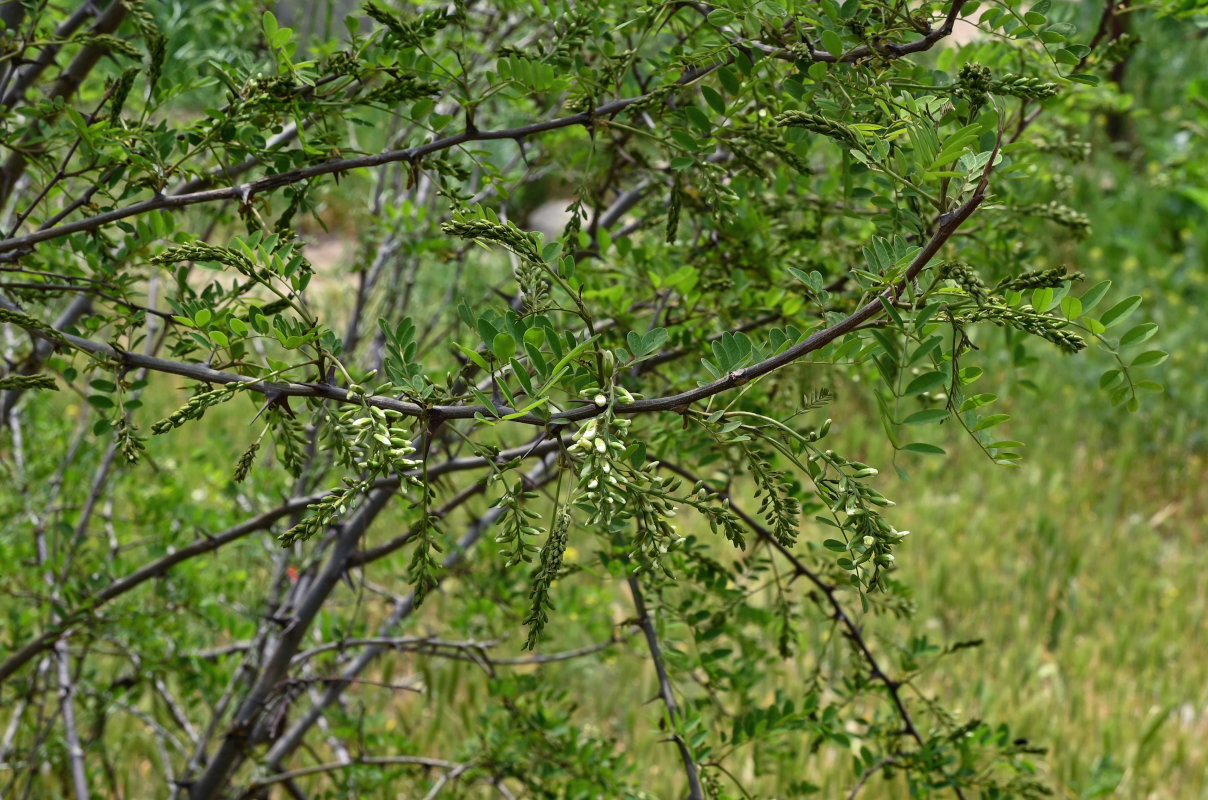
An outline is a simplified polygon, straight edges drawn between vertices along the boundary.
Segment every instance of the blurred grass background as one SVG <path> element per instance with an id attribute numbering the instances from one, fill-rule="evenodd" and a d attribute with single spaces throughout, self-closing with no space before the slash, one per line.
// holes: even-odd
<path id="1" fill-rule="evenodd" d="M 1008 433 L 1029 445 L 1020 469 L 996 467 L 953 431 L 937 434 L 948 457 L 903 457 L 904 480 L 888 468 L 893 459 L 873 409 L 839 386 L 842 409 L 831 437 L 836 450 L 882 468 L 880 490 L 900 502 L 891 519 L 915 533 L 898 552 L 902 578 L 913 589 L 918 609 L 908 632 L 894 625 L 894 637 L 925 636 L 938 644 L 980 638 L 985 645 L 936 662 L 917 684 L 970 716 L 1010 722 L 1014 732 L 1050 749 L 1046 768 L 1060 797 L 1208 798 L 1208 592 L 1204 557 L 1208 510 L 1205 421 L 1208 411 L 1208 325 L 1203 307 L 1208 276 L 1208 48 L 1199 30 L 1186 24 L 1139 19 L 1132 32 L 1141 39 L 1125 74 L 1126 100 L 1088 115 L 1093 155 L 1067 179 L 1068 204 L 1089 215 L 1095 232 L 1086 242 L 1039 242 L 1044 258 L 1087 273 L 1089 284 L 1111 278 L 1115 297 L 1141 293 L 1144 313 L 1162 326 L 1154 344 L 1172 355 L 1152 376 L 1167 387 L 1133 415 L 1110 405 L 1095 384 L 1109 360 L 1094 351 L 1074 359 L 1044 352 L 1032 386 L 1014 382 L 1010 363 L 988 365 L 1002 381 L 1004 411 L 1017 411 Z M 215 530 L 242 517 L 230 489 L 228 471 L 247 441 L 243 408 L 219 408 L 206 427 L 192 426 L 148 447 L 156 478 L 131 473 L 122 478 L 132 507 L 165 510 L 163 519 L 140 519 L 169 546 L 174 530 Z M 653 796 L 671 796 L 680 780 L 657 729 L 661 708 L 633 702 L 656 694 L 653 674 L 637 646 L 621 646 L 594 664 L 572 662 L 543 666 L 541 674 L 575 700 L 574 723 L 611 735 L 645 772 L 644 783 Z M 473 665 L 418 659 L 414 664 L 430 691 L 422 695 L 403 694 L 364 713 L 424 752 L 450 753 L 480 726 L 476 715 L 487 702 L 487 680 Z M 621 584 L 595 574 L 559 587 L 558 647 L 606 640 L 612 624 L 630 614 Z M 807 778 L 831 798 L 851 784 L 851 765 L 842 759 L 810 760 L 812 774 L 800 774 L 805 752 L 791 743 L 783 749 L 749 754 L 737 770 L 768 796 L 786 796 L 791 783 Z M 247 540 L 233 548 L 248 566 L 217 576 L 192 561 L 155 592 L 179 591 L 179 607 L 238 598 L 241 586 L 260 578 L 266 542 Z M 414 631 L 440 631 L 456 613 L 458 628 L 468 628 L 476 609 L 437 598 L 412 625 Z M 129 754 L 132 788 L 155 759 L 132 730 Z M 179 400 L 161 387 L 147 395 L 146 421 L 175 407 Z M 249 608 L 245 628 L 226 631 L 231 640 L 250 634 L 256 618 Z M 865 791 L 869 797 L 894 795 L 892 787 L 879 784 Z M 146 619 L 146 636 L 154 638 L 155 619 Z M 1123 131 L 1108 131 L 1122 117 Z"/>

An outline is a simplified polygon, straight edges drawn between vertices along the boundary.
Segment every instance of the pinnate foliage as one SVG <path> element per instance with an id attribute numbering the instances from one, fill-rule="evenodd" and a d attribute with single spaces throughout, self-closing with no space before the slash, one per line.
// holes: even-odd
<path id="1" fill-rule="evenodd" d="M 1158 328 L 1134 318 L 1142 299 L 1113 297 L 1108 280 L 1067 270 L 1038 239 L 1095 234 L 1054 180 L 1087 154 L 1077 126 L 1111 96 L 1113 2 L 1087 12 L 1076 4 L 843 2 L 366 4 L 338 25 L 293 24 L 250 3 L 116 2 L 83 6 L 3 5 L 0 319 L 7 349 L 0 378 L 5 478 L 30 489 L 3 501 L 19 535 L 2 539 L 16 598 L 0 673 L 8 730 L 0 755 L 14 776 L 0 791 L 62 782 L 76 798 L 118 792 L 107 723 L 119 716 L 159 755 L 156 791 L 194 799 L 249 795 L 277 783 L 369 797 L 487 791 L 530 796 L 662 796 L 643 776 L 653 763 L 690 797 L 797 796 L 820 790 L 803 777 L 850 760 L 842 781 L 852 796 L 886 782 L 913 796 L 1041 797 L 1050 791 L 1035 749 L 1002 724 L 959 715 L 929 693 L 923 673 L 966 644 L 894 639 L 892 620 L 910 615 L 908 542 L 876 477 L 946 452 L 935 441 L 954 429 L 996 469 L 1021 459 L 995 386 L 1007 364 L 1025 376 L 1038 346 L 1103 362 L 1101 386 L 1112 403 L 1136 410 L 1164 351 L 1143 348 Z M 551 672 L 563 661 L 602 671 L 620 650 L 638 656 L 658 685 L 652 751 L 613 741 Z M 435 755 L 400 697 L 445 661 L 476 664 L 488 677 L 488 697 L 449 696 L 461 739 Z M 835 433 L 864 407 L 876 415 L 896 455 L 892 465 L 865 464 Z M 789 753 L 819 764 L 748 786 L 749 764 Z M 948 44 L 958 20 L 974 19 L 982 36 L 959 49 Z M 347 255 L 328 264 L 319 245 L 338 237 Z M 85 427 L 56 422 L 70 401 Z M 537 228 L 547 198 L 561 218 Z M 199 465 L 179 493 L 175 468 Z M 581 630 L 607 634 L 583 647 Z"/>

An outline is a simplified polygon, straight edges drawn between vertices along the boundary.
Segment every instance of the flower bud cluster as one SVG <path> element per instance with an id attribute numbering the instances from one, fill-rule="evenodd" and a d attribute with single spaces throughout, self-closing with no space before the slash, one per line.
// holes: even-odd
<path id="1" fill-rule="evenodd" d="M 894 503 L 873 487 L 866 485 L 863 481 L 880 473 L 875 468 L 861 462 L 848 460 L 831 450 L 811 452 L 810 461 L 819 467 L 814 480 L 820 494 L 830 501 L 830 509 L 844 532 L 850 556 L 840 559 L 839 565 L 854 572 L 862 566 L 871 567 L 872 571 L 864 580 L 870 589 L 878 584 L 880 571 L 892 567 L 895 560 L 892 550 L 910 531 L 899 532 L 880 515 L 879 508 L 894 506 Z M 838 472 L 837 477 L 824 477 L 831 470 Z M 838 520 L 840 513 L 846 518 Z"/>
<path id="2" fill-rule="evenodd" d="M 1026 99 L 1043 100 L 1055 96 L 1061 91 L 1057 84 L 1045 81 L 1037 77 L 1032 77 L 1015 74 L 1008 74 L 990 84 L 990 91 L 999 94 L 1004 94 Z"/>
<path id="3" fill-rule="evenodd" d="M 295 416 L 284 407 L 274 404 L 269 406 L 266 416 L 272 429 L 281 462 L 293 476 L 300 477 L 309 460 L 308 452 L 313 434 L 299 417 Z"/>
<path id="4" fill-rule="evenodd" d="M 1061 203 L 1051 202 L 1046 204 L 1031 206 L 1021 210 L 1046 218 L 1071 230 L 1077 239 L 1084 239 L 1090 236 L 1091 230 L 1090 220 L 1087 215 Z"/>
<path id="5" fill-rule="evenodd" d="M 745 549 L 745 529 L 741 521 L 729 505 L 729 499 L 712 490 L 702 481 L 698 481 L 684 501 L 707 519 L 713 533 L 721 532 L 735 547 L 741 550 Z"/>
<path id="6" fill-rule="evenodd" d="M 408 431 L 394 424 L 403 417 L 401 413 L 391 409 L 382 409 L 375 406 L 368 406 L 362 409 L 352 408 L 341 415 L 338 423 L 345 433 L 346 457 L 358 468 L 372 473 L 383 474 L 394 471 L 401 472 L 420 466 L 418 461 L 407 458 L 414 450 Z"/>
<path id="7" fill-rule="evenodd" d="M 167 417 L 158 421 L 151 426 L 152 433 L 157 435 L 165 433 L 184 424 L 189 421 L 201 418 L 207 409 L 228 400 L 243 387 L 243 383 L 235 382 L 210 391 L 197 394 L 190 398 L 185 405 Z"/>
<path id="8" fill-rule="evenodd" d="M 655 88 L 644 96 L 626 106 L 626 113 L 639 114 L 660 107 L 670 99 L 675 92 L 681 88 L 678 84 L 670 83 Z"/>
<path id="9" fill-rule="evenodd" d="M 249 445 L 241 455 L 238 460 L 235 468 L 233 472 L 232 480 L 237 483 L 243 482 L 249 473 L 261 444 L 260 440 L 256 440 Z"/>
<path id="10" fill-rule="evenodd" d="M 356 496 L 368 490 L 371 482 L 367 480 L 359 481 L 345 478 L 345 486 L 325 496 L 319 501 L 308 506 L 306 515 L 300 522 L 278 537 L 278 543 L 283 547 L 307 540 L 328 527 L 338 517 L 344 514 Z"/>
<path id="11" fill-rule="evenodd" d="M 129 420 L 123 416 L 116 420 L 114 424 L 115 438 L 121 453 L 128 463 L 133 464 L 138 463 L 141 453 L 145 451 L 145 439 L 139 435 L 136 428 L 130 424 Z"/>
<path id="12" fill-rule="evenodd" d="M 459 18 L 459 14 L 449 14 L 445 9 L 430 11 L 408 18 L 396 15 L 380 4 L 372 1 L 365 4 L 364 13 L 383 26 L 389 31 L 390 37 L 396 40 L 402 47 L 409 48 L 417 46 Z"/>
<path id="13" fill-rule="evenodd" d="M 744 166 L 752 167 L 755 175 L 766 171 L 766 156 L 773 153 L 780 162 L 790 165 L 799 172 L 806 175 L 811 174 L 815 171 L 813 166 L 793 149 L 787 145 L 780 132 L 755 125 L 740 125 L 733 128 L 718 132 L 718 136 L 724 136 L 734 150 L 736 158 L 742 162 Z"/>
<path id="14" fill-rule="evenodd" d="M 984 304 L 990 296 L 983 281 L 973 268 L 965 262 L 957 261 L 948 261 L 942 264 L 939 273 L 941 278 L 951 280 L 963 289 L 980 305 Z"/>
<path id="15" fill-rule="evenodd" d="M 578 490 L 581 500 L 594 509 L 587 524 L 608 527 L 632 520 L 636 528 L 631 555 L 637 563 L 637 570 L 660 569 L 667 573 L 662 558 L 683 540 L 670 520 L 677 514 L 676 499 L 670 495 L 681 485 L 677 477 L 660 478 L 655 473 L 659 462 L 648 462 L 635 467 L 622 458 L 627 446 L 625 439 L 632 420 L 614 415 L 606 394 L 594 388 L 584 392 L 590 401 L 604 410 L 602 414 L 587 421 L 575 435 L 568 451 L 578 463 Z M 614 387 L 615 399 L 632 401 L 632 395 L 620 387 Z"/>
<path id="16" fill-rule="evenodd" d="M 505 223 L 479 218 L 456 217 L 440 226 L 445 233 L 463 238 L 490 241 L 503 245 L 522 258 L 540 263 L 539 242 L 534 234 L 525 233 L 510 222 Z"/>
<path id="17" fill-rule="evenodd" d="M 377 103 L 390 104 L 432 96 L 440 92 L 439 84 L 421 80 L 413 75 L 400 75 L 391 82 L 372 91 L 367 97 L 368 101 Z"/>
<path id="18" fill-rule="evenodd" d="M 1140 43 L 1140 37 L 1127 33 L 1121 33 L 1106 44 L 1098 54 L 1097 61 L 1100 65 L 1117 63 L 1127 58 Z"/>
<path id="19" fill-rule="evenodd" d="M 169 249 L 151 258 L 152 263 L 163 265 L 194 261 L 219 263 L 228 266 L 249 277 L 257 279 L 261 278 L 261 272 L 253 262 L 245 255 L 232 249 L 214 246 L 199 242 Z"/>
<path id="20" fill-rule="evenodd" d="M 878 515 L 866 513 L 849 520 L 851 527 L 845 526 L 851 538 L 848 547 L 851 554 L 852 569 L 870 563 L 875 570 L 868 582 L 870 587 L 876 584 L 879 569 L 892 567 L 896 560 L 892 550 L 902 539 L 909 535 L 910 531 L 899 531 Z"/>
<path id="21" fill-rule="evenodd" d="M 1035 147 L 1041 152 L 1047 153 L 1061 157 L 1073 162 L 1081 162 L 1089 158 L 1092 152 L 1092 146 L 1089 141 L 1066 138 L 1056 140 L 1042 139 L 1035 143 Z"/>
<path id="22" fill-rule="evenodd" d="M 21 312 L 0 307 L 0 323 L 11 323 L 59 344 L 67 344 L 60 332 L 47 325 L 37 318 Z"/>
<path id="23" fill-rule="evenodd" d="M 625 507 L 629 480 L 622 470 L 617 468 L 617 461 L 625 449 L 624 435 L 633 420 L 615 417 L 610 411 L 587 421 L 576 434 L 568 451 L 580 461 L 578 486 L 596 509 L 590 524 L 602 523 L 607 525 L 616 513 Z M 607 405 L 607 397 L 598 393 L 592 398 L 596 405 Z"/>
<path id="24" fill-rule="evenodd" d="M 1085 349 L 1086 343 L 1082 337 L 1065 329 L 1068 324 L 1067 320 L 1038 313 L 1029 303 L 1017 308 L 1009 308 L 1001 306 L 987 306 L 963 317 L 957 318 L 956 322 L 965 323 L 987 320 L 999 325 L 1006 325 L 1040 337 L 1058 346 L 1067 352 L 1074 353 Z"/>
<path id="25" fill-rule="evenodd" d="M 499 483 L 503 485 L 504 491 L 500 497 L 492 503 L 492 507 L 506 509 L 506 516 L 500 532 L 495 538 L 495 542 L 502 545 L 500 555 L 506 559 L 504 567 L 509 568 L 531 561 L 538 548 L 529 541 L 540 535 L 543 531 L 537 526 L 542 516 L 528 504 L 538 499 L 537 493 L 525 488 L 524 480 L 520 480 L 509 486 L 502 472 L 487 478 L 488 485 Z"/>
<path id="26" fill-rule="evenodd" d="M 983 65 L 975 62 L 969 62 L 961 66 L 958 75 L 958 80 L 955 92 L 957 96 L 964 98 L 973 109 L 978 109 L 988 101 L 988 93 L 993 85 L 991 69 Z"/>
<path id="27" fill-rule="evenodd" d="M 443 224 L 441 229 L 450 235 L 499 243 L 521 258 L 516 270 L 516 278 L 525 306 L 526 313 L 540 313 L 549 307 L 549 280 L 545 273 L 547 266 L 541 255 L 541 240 L 537 234 L 523 232 L 512 223 L 479 218 L 458 217 Z"/>
<path id="28" fill-rule="evenodd" d="M 640 562 L 637 569 L 660 569 L 670 577 L 670 573 L 662 562 L 662 557 L 684 541 L 684 537 L 680 536 L 670 518 L 674 517 L 677 510 L 667 493 L 673 490 L 672 484 L 679 485 L 674 478 L 654 482 L 653 491 L 643 491 L 634 495 L 637 524 L 637 533 L 634 543 L 634 553 Z"/>
<path id="29" fill-rule="evenodd" d="M 0 390 L 15 390 L 19 391 L 32 390 L 45 390 L 58 391 L 57 383 L 52 376 L 42 373 L 26 375 L 17 373 L 0 378 Z"/>
<path id="30" fill-rule="evenodd" d="M 850 147 L 858 146 L 858 139 L 855 133 L 844 124 L 827 118 L 821 115 L 799 110 L 793 110 L 782 113 L 775 118 L 776 124 L 783 127 L 801 127 L 835 140 Z"/>
<path id="31" fill-rule="evenodd" d="M 554 607 L 549 598 L 551 585 L 560 576 L 564 557 L 568 544 L 568 535 L 572 520 L 570 515 L 564 508 L 554 519 L 545 545 L 540 552 L 540 562 L 533 576 L 533 584 L 530 590 L 531 605 L 529 613 L 523 623 L 529 627 L 526 649 L 534 649 L 548 621 L 548 611 Z"/>
<path id="32" fill-rule="evenodd" d="M 1004 279 L 995 286 L 995 291 L 1000 293 L 1007 290 L 1017 290 L 1021 291 L 1042 288 L 1055 288 L 1067 281 L 1081 281 L 1086 277 L 1080 272 L 1068 272 L 1064 266 L 1056 267 L 1028 271 L 1012 277 Z"/>

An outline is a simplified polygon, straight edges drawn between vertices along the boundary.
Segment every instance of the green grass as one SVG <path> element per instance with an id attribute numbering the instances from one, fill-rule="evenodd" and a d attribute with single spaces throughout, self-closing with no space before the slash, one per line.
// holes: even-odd
<path id="1" fill-rule="evenodd" d="M 920 604 L 913 628 L 938 639 L 985 638 L 985 646 L 944 661 L 928 678 L 927 689 L 947 698 L 971 715 L 1011 722 L 1013 730 L 1051 748 L 1050 767 L 1055 782 L 1070 797 L 1083 797 L 1092 785 L 1105 783 L 1108 762 L 1123 771 L 1113 794 L 1122 797 L 1204 797 L 1208 767 L 1208 668 L 1200 645 L 1208 603 L 1200 558 L 1208 497 L 1203 486 L 1204 459 L 1171 449 L 1146 453 L 1144 429 L 1130 425 L 1116 441 L 1113 419 L 1070 414 L 1079 401 L 1064 392 L 1041 400 L 1031 418 L 1046 422 L 1016 426 L 1012 433 L 1033 444 L 1031 457 L 1016 471 L 979 466 L 963 455 L 915 475 L 908 486 L 889 481 L 887 495 L 912 498 L 899 510 L 899 526 L 918 532 L 898 557 Z"/>

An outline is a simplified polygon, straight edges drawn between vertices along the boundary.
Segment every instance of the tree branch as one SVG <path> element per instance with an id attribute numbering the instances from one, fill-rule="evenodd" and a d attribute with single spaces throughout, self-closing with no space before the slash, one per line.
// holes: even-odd
<path id="1" fill-rule="evenodd" d="M 347 569 L 347 562 L 369 525 L 384 509 L 393 495 L 393 491 L 378 489 L 372 491 L 350 519 L 344 523 L 325 566 L 314 579 L 312 586 L 298 604 L 293 618 L 281 634 L 277 644 L 261 670 L 258 679 L 239 706 L 220 746 L 197 781 L 189 790 L 191 800 L 208 800 L 222 792 L 230 774 L 247 753 L 255 730 L 261 721 L 271 694 L 286 676 L 290 663 L 307 631 Z"/>
<path id="2" fill-rule="evenodd" d="M 60 74 L 46 94 L 50 99 L 65 98 L 75 93 L 84 79 L 108 50 L 104 44 L 89 44 L 84 46 L 68 66 Z M 17 183 L 28 167 L 28 151 L 39 149 L 41 137 L 35 124 L 12 151 L 0 171 L 0 206 L 5 205 Z M 114 0 L 97 19 L 89 32 L 94 35 L 113 33 L 127 14 L 126 6 L 119 0 Z M 5 97 L 3 103 L 6 107 L 17 100 L 25 90 L 19 81 L 19 92 Z M 31 79 L 35 80 L 41 69 L 33 72 Z M 86 4 L 83 8 L 89 8 L 92 4 Z"/>
<path id="3" fill-rule="evenodd" d="M 110 223 L 162 209 L 176 210 L 204 203 L 235 201 L 246 205 L 257 194 L 325 175 L 336 174 L 398 162 L 416 163 L 427 155 L 468 143 L 493 140 L 520 140 L 543 132 L 577 126 L 592 128 L 603 118 L 608 117 L 647 97 L 643 95 L 610 101 L 588 111 L 513 128 L 492 130 L 469 130 L 415 147 L 344 159 L 337 159 L 268 176 L 234 186 L 174 195 L 159 195 L 147 200 L 82 219 L 0 241 L 0 253 L 25 250 L 35 244 L 81 232 L 94 230 Z M 677 81 L 677 85 L 687 85 L 714 71 L 720 65 L 714 64 L 689 71 Z"/>
<path id="4" fill-rule="evenodd" d="M 657 675 L 659 686 L 659 693 L 668 714 L 671 737 L 677 745 L 689 785 L 689 793 L 688 800 L 705 800 L 700 782 L 698 768 L 686 743 L 677 729 L 680 713 L 671 682 L 665 667 L 657 634 L 651 617 L 645 603 L 638 578 L 631 575 L 627 580 L 638 617 L 638 623 L 643 632 Z"/>
<path id="5" fill-rule="evenodd" d="M 319 764 L 252 779 L 250 786 L 255 787 L 263 787 L 306 776 L 331 772 L 362 765 L 413 765 L 450 771 L 466 768 L 467 764 L 420 756 L 360 756 L 350 761 Z"/>
<path id="6" fill-rule="evenodd" d="M 882 313 L 886 302 L 894 302 L 984 200 L 989 177 L 1001 144 L 1001 135 L 974 193 L 957 208 L 939 216 L 937 229 L 911 263 L 899 281 L 839 323 L 815 332 L 797 345 L 752 366 L 736 370 L 723 377 L 690 390 L 615 407 L 615 414 L 630 416 L 678 409 L 748 383 L 823 347 Z M 59 331 L 62 341 L 80 350 L 112 359 L 123 366 L 140 367 L 214 384 L 243 383 L 245 389 L 267 395 L 315 397 L 394 410 L 407 416 L 422 417 L 435 424 L 448 420 L 481 417 L 500 418 L 517 414 L 512 408 L 489 408 L 481 405 L 425 406 L 388 397 L 352 395 L 347 390 L 325 383 L 276 383 L 212 369 L 201 364 L 179 362 L 133 353 Z M 544 427 L 555 421 L 581 421 L 600 414 L 603 410 L 592 402 L 578 408 L 553 414 L 548 419 L 532 414 L 516 415 L 512 421 Z M 8 303 L 0 299 L 0 307 L 10 307 Z"/>
<path id="7" fill-rule="evenodd" d="M 264 530 L 283 518 L 303 510 L 329 496 L 332 492 L 322 492 L 291 499 L 272 509 L 217 534 L 204 536 L 148 564 L 94 592 L 87 602 L 66 613 L 61 622 L 29 642 L 0 663 L 0 685 L 33 658 L 51 648 L 57 640 L 106 603 L 129 592 L 151 579 L 161 577 L 178 564 L 203 554 L 209 553 L 258 531 Z M 411 531 L 376 547 L 355 553 L 348 561 L 349 569 L 380 559 L 404 546 L 413 535 Z M 566 444 L 559 440 L 550 440 L 535 446 L 523 445 L 500 452 L 495 461 L 496 465 L 503 465 L 515 459 L 546 455 Z M 432 466 L 427 470 L 430 477 L 489 466 L 492 462 L 484 457 L 465 457 L 452 459 Z M 475 484 L 457 495 L 432 513 L 443 516 L 483 490 L 483 486 Z M 399 477 L 388 477 L 374 483 L 374 490 L 394 491 L 400 484 Z"/>
<path id="8" fill-rule="evenodd" d="M 730 502 L 729 507 L 763 541 L 782 555 L 793 568 L 795 574 L 806 579 L 822 593 L 831 609 L 834 617 L 842 626 L 846 636 L 854 645 L 867 665 L 871 676 L 884 687 L 907 733 L 921 749 L 926 747 L 926 742 L 906 706 L 900 691 L 901 683 L 891 678 L 880 664 L 864 637 L 862 630 L 848 613 L 837 597 L 838 587 L 824 580 L 819 573 L 809 567 L 788 547 L 778 541 L 771 531 L 742 509 Z M 660 465 L 690 481 L 708 483 L 690 471 L 665 460 L 660 460 Z M 965 800 L 960 786 L 952 785 L 953 791 L 960 800 Z"/>
<path id="9" fill-rule="evenodd" d="M 386 647 L 370 645 L 341 672 L 340 679 L 332 681 L 320 701 L 316 703 L 284 734 L 275 742 L 261 762 L 270 769 L 279 769 L 282 763 L 301 743 L 306 733 L 315 723 L 325 708 L 338 700 L 351 681 L 367 668 L 377 656 L 386 651 Z M 504 513 L 504 508 L 495 507 L 488 510 L 471 526 L 445 558 L 443 564 L 445 572 L 461 563 L 468 553 L 484 534 Z M 415 594 L 411 593 L 393 609 L 390 615 L 379 627 L 378 635 L 384 637 L 415 611 Z M 554 458 L 549 457 L 525 474 L 524 479 L 527 485 L 535 486 L 550 480 L 557 472 Z"/>
<path id="10" fill-rule="evenodd" d="M 47 67 L 54 63 L 55 59 L 61 48 L 62 44 L 52 43 L 42 48 L 37 58 L 20 73 L 15 82 L 4 94 L 0 104 L 4 109 L 9 110 L 22 98 L 27 90 L 35 84 Z M 56 28 L 54 38 L 61 41 L 69 38 L 90 18 L 97 14 L 98 10 L 94 3 L 86 2 L 80 4 L 74 12 Z M 24 11 L 21 0 L 11 0 L 4 4 L 3 12 L 7 30 L 14 30 L 19 23 Z"/>

